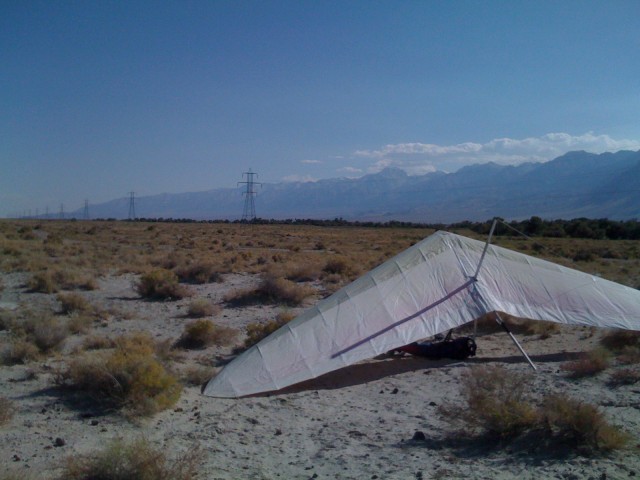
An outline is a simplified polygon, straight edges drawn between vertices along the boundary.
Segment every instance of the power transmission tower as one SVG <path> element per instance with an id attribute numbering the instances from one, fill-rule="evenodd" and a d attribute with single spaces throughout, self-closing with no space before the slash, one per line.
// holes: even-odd
<path id="1" fill-rule="evenodd" d="M 242 217 L 241 221 L 250 221 L 256 219 L 255 208 L 255 203 L 254 199 L 256 194 L 254 187 L 256 185 L 262 185 L 261 183 L 255 182 L 253 177 L 259 175 L 253 172 L 250 168 L 248 172 L 243 172 L 242 175 L 247 177 L 247 181 L 238 182 L 238 185 L 242 184 L 246 184 L 246 189 L 243 193 L 245 197 L 244 208 Z"/>
<path id="2" fill-rule="evenodd" d="M 128 219 L 131 220 L 135 220 L 136 216 L 135 207 L 135 192 L 130 192 L 129 208 Z"/>
<path id="3" fill-rule="evenodd" d="M 83 215 L 83 219 L 85 220 L 89 220 L 89 204 L 88 199 L 85 199 Z"/>

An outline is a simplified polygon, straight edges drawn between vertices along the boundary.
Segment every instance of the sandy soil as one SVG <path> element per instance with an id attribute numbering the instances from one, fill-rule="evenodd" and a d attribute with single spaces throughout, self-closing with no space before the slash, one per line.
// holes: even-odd
<path id="1" fill-rule="evenodd" d="M 81 401 L 54 387 L 53 372 L 82 340 L 77 336 L 69 337 L 61 354 L 33 364 L 0 367 L 0 395 L 13 401 L 18 410 L 10 422 L 0 428 L 0 472 L 13 471 L 29 473 L 34 478 L 56 478 L 62 460 L 68 455 L 95 451 L 111 439 L 144 437 L 174 456 L 198 445 L 205 452 L 200 478 L 213 479 L 412 479 L 442 478 L 507 479 L 621 479 L 640 475 L 640 460 L 636 446 L 640 429 L 640 385 L 609 388 L 606 383 L 613 368 L 595 377 L 572 381 L 560 370 L 560 364 L 593 347 L 601 333 L 584 328 L 567 328 L 543 341 L 536 336 L 518 336 L 539 369 L 533 373 L 504 332 L 478 338 L 478 357 L 464 362 L 438 361 L 414 358 L 372 360 L 335 372 L 287 392 L 242 399 L 217 399 L 201 396 L 199 387 L 186 387 L 177 405 L 148 419 L 132 422 L 115 413 L 97 413 L 89 399 Z M 559 391 L 600 406 L 612 422 L 622 426 L 634 436 L 632 449 L 603 456 L 586 456 L 571 450 L 537 451 L 535 438 L 502 444 L 464 437 L 438 414 L 439 405 L 458 399 L 460 375 L 476 364 L 493 364 L 531 375 L 533 396 Z M 158 339 L 178 339 L 187 320 L 184 315 L 190 300 L 171 302 L 147 302 L 139 299 L 133 288 L 135 276 L 127 275 L 102 278 L 97 290 L 81 294 L 112 313 L 94 332 L 110 336 L 138 330 L 150 331 Z M 57 308 L 55 296 L 26 292 L 26 274 L 2 274 L 4 288 L 0 294 L 0 309 L 31 308 Z M 254 321 L 272 318 L 281 308 L 273 306 L 255 306 L 225 309 L 214 320 L 240 329 Z M 225 276 L 224 282 L 191 287 L 197 295 L 219 303 L 227 291 L 256 284 L 256 276 L 234 274 Z M 178 369 L 204 357 L 213 363 L 229 354 L 229 348 L 215 348 L 185 353 Z M 424 432 L 424 439 L 414 439 L 415 432 Z M 6 341 L 7 332 L 0 332 L 0 343 Z"/>

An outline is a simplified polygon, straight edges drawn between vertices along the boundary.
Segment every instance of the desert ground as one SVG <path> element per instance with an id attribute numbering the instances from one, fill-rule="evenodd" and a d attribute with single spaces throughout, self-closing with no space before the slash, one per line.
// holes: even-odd
<path id="1" fill-rule="evenodd" d="M 327 227 L 273 225 L 185 224 L 135 222 L 5 221 L 0 222 L 0 395 L 10 412 L 0 424 L 0 478 L 64 479 L 69 459 L 92 455 L 116 439 L 143 439 L 171 462 L 194 451 L 195 478 L 212 479 L 441 479 L 445 478 L 504 479 L 622 479 L 640 475 L 640 368 L 632 349 L 625 356 L 612 352 L 602 370 L 578 376 L 572 367 L 598 349 L 610 332 L 593 328 L 511 322 L 515 334 L 538 368 L 534 373 L 505 332 L 481 322 L 476 356 L 463 361 L 426 359 L 408 356 L 371 359 L 283 391 L 238 400 L 202 397 L 201 385 L 243 348 L 248 330 L 284 317 L 290 318 L 371 268 L 433 232 L 427 229 Z M 535 429 L 516 435 L 491 435 L 443 413 L 447 408 L 465 410 L 463 388 L 471 374 L 489 367 L 504 375 L 515 375 L 527 384 L 523 394 L 535 406 L 554 393 L 597 407 L 607 421 L 628 436 L 625 445 L 605 450 L 578 444 L 574 439 L 548 439 Z M 101 391 L 87 391 L 73 384 L 72 366 L 92 355 L 109 355 L 118 339 L 141 331 L 153 340 L 160 363 L 179 382 L 179 396 L 153 412 L 126 401 L 105 403 Z M 549 239 L 547 252 L 539 252 L 522 239 L 500 238 L 497 243 L 636 287 L 640 284 L 640 242 Z M 180 295 L 159 298 L 140 293 L 141 278 L 159 269 L 176 273 Z M 187 327 L 199 318 L 214 324 L 228 334 L 196 347 L 180 344 Z M 39 324 L 65 332 L 53 345 L 37 341 Z M 266 277 L 284 279 L 279 296 L 258 291 Z M 195 302 L 210 306 L 203 313 L 193 312 Z"/>

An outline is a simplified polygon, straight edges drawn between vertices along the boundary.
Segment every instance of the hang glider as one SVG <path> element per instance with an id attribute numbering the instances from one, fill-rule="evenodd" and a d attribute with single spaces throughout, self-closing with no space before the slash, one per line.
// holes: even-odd
<path id="1" fill-rule="evenodd" d="M 215 397 L 238 397 L 277 390 L 378 355 L 420 339 L 432 336 L 467 323 L 489 312 L 500 311 L 519 317 L 598 327 L 640 330 L 640 291 L 547 261 L 451 233 L 439 231 L 382 264 L 311 308 L 236 358 L 205 386 L 203 394 Z"/>

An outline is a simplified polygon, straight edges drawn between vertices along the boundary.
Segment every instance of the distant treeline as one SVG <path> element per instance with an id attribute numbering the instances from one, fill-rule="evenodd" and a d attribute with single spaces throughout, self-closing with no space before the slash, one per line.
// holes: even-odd
<path id="1" fill-rule="evenodd" d="M 501 218 L 493 234 L 499 236 L 512 236 L 517 234 L 514 230 L 533 237 L 580 238 L 621 240 L 619 239 L 640 240 L 640 222 L 636 220 L 618 221 L 606 219 L 596 219 L 578 218 L 570 220 L 544 220 L 536 215 L 526 220 L 505 222 Z M 343 226 L 348 227 L 391 228 L 424 228 L 440 230 L 467 229 L 483 235 L 488 234 L 494 219 L 481 222 L 464 221 L 450 224 L 438 223 L 421 223 L 397 221 L 380 222 L 350 221 L 340 218 L 323 220 L 319 219 L 292 219 L 280 220 L 259 218 L 251 221 L 229 220 L 207 220 L 203 221 L 190 219 L 156 218 L 138 218 L 134 221 L 147 222 L 192 223 L 219 223 L 236 224 L 245 223 L 263 225 L 305 225 L 327 227 Z M 113 221 L 116 219 L 105 219 Z"/>

